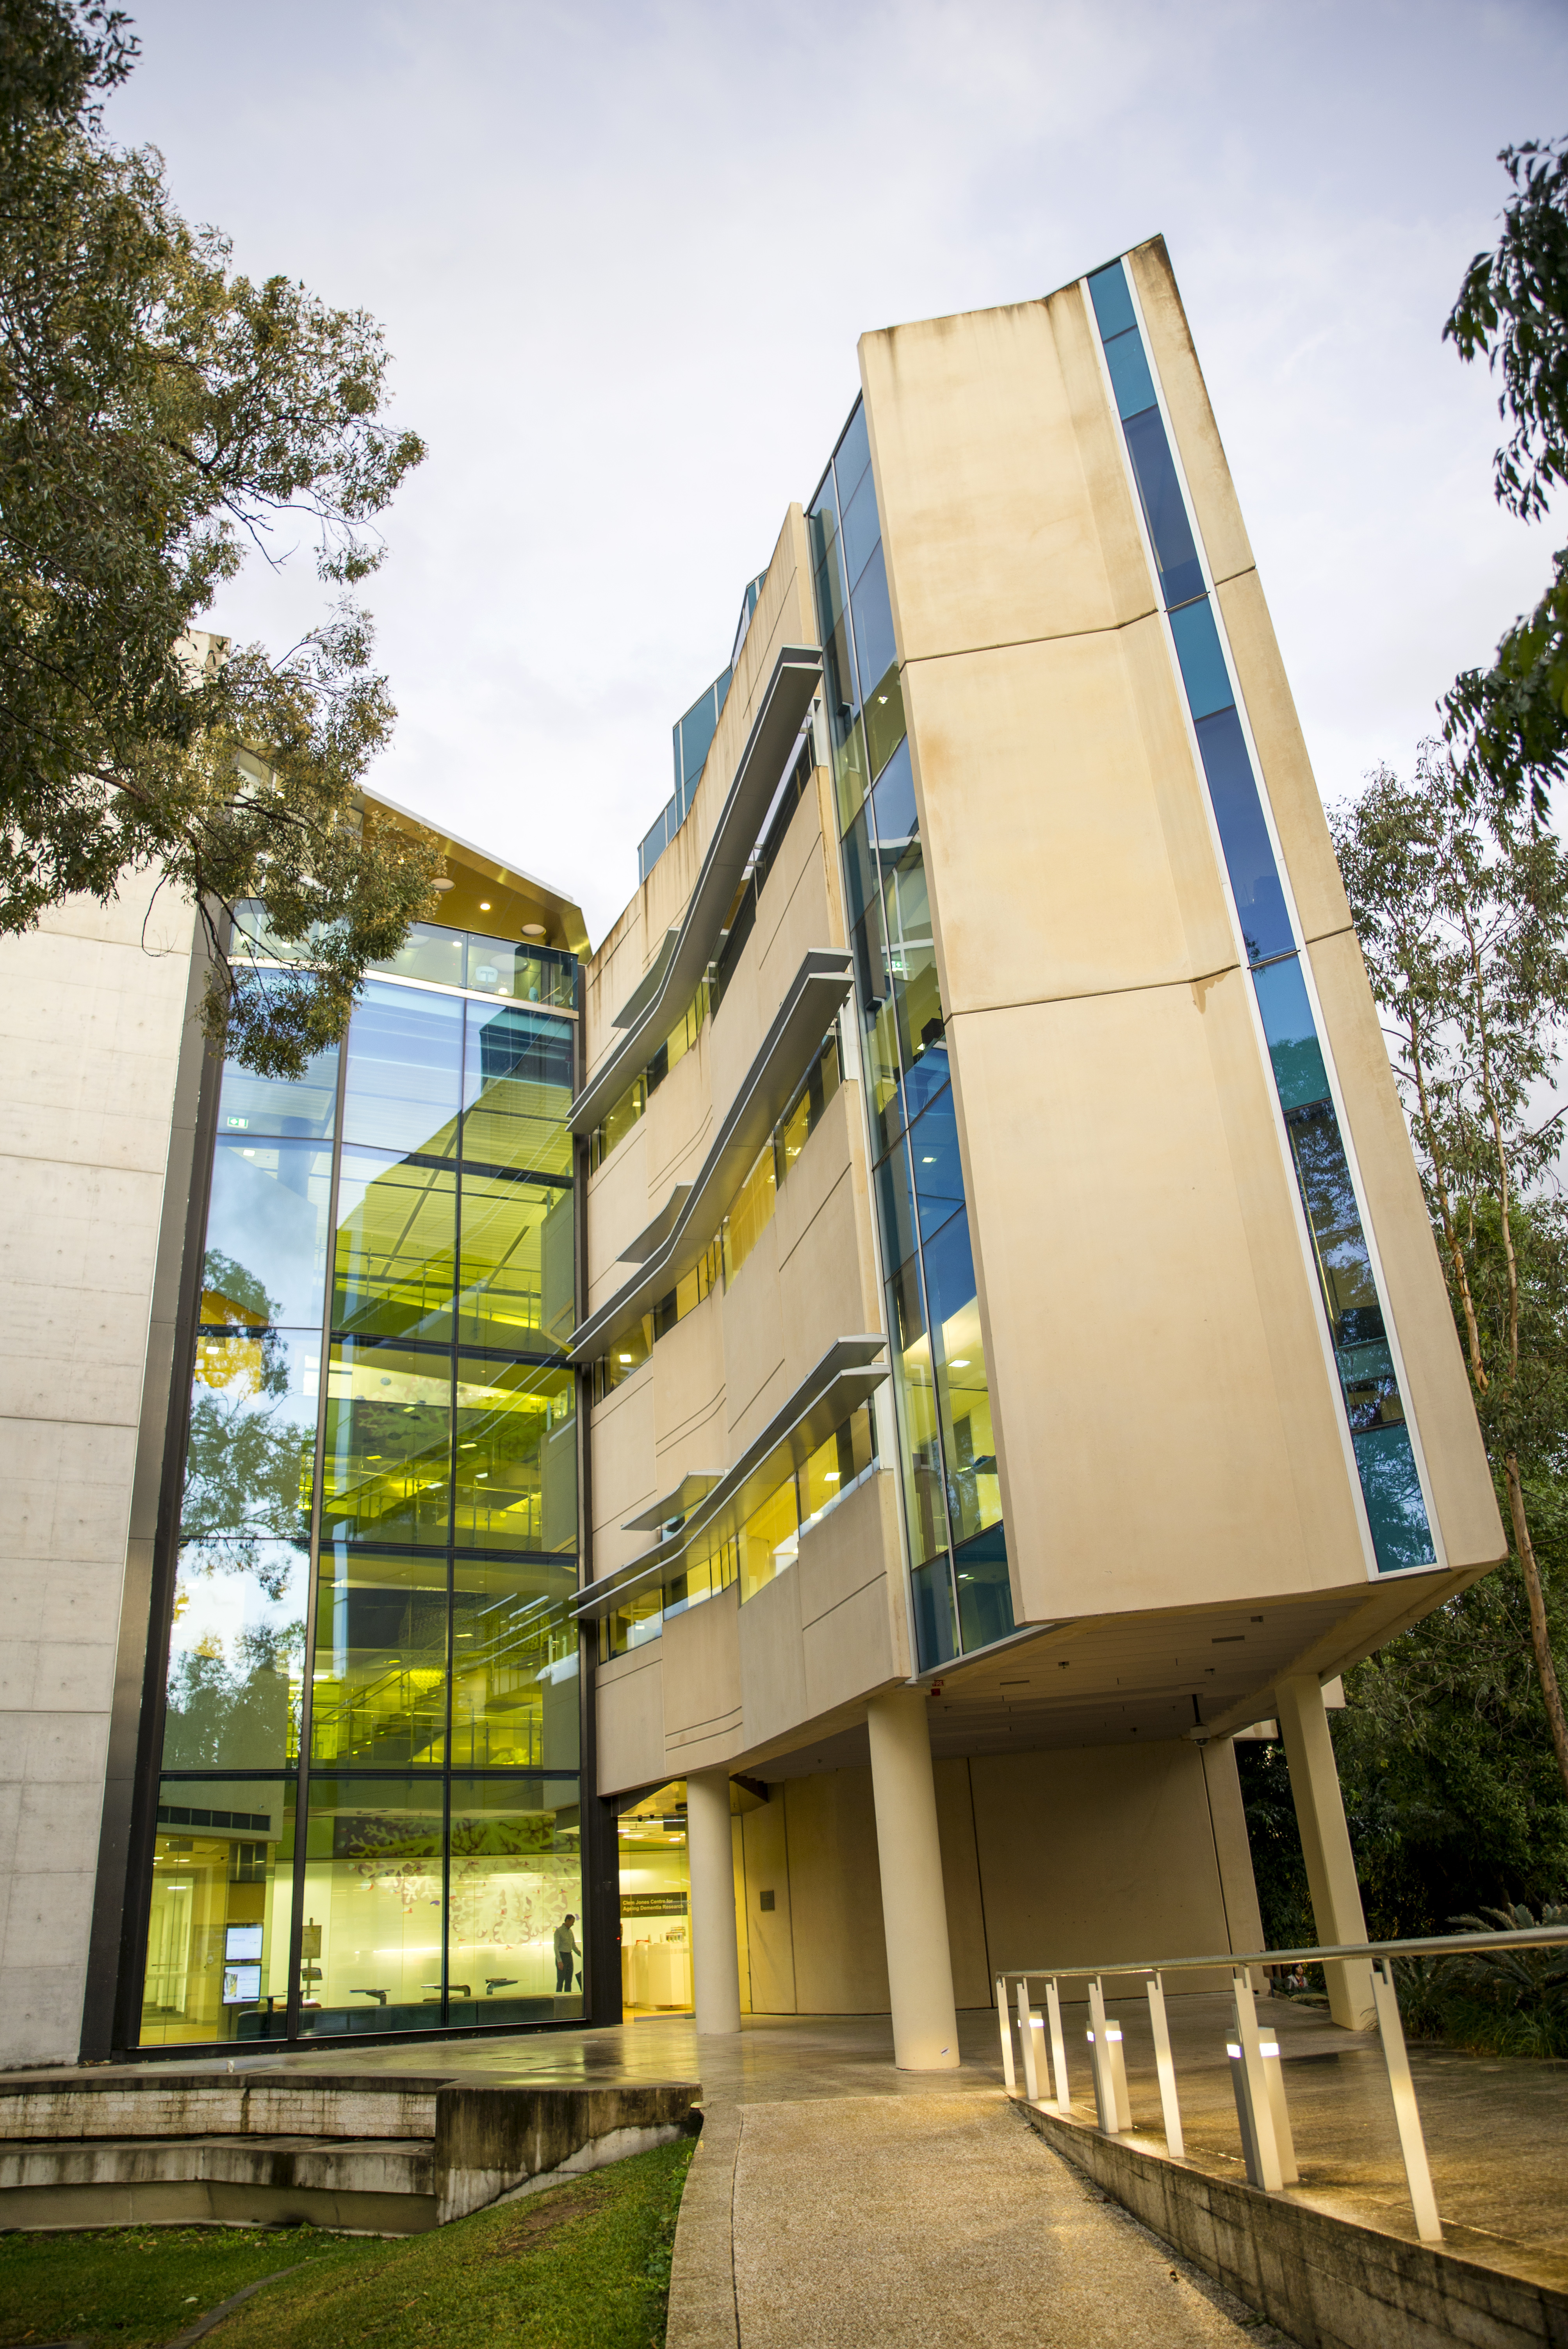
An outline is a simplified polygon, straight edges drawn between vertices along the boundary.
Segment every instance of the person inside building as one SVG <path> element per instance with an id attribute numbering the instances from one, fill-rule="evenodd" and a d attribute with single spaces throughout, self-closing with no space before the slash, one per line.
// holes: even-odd
<path id="1" fill-rule="evenodd" d="M 556 1994 L 567 1993 L 573 1990 L 576 1959 L 581 1956 L 581 1949 L 574 1933 L 575 1916 L 569 1911 L 553 1935 L 557 1973 Z"/>

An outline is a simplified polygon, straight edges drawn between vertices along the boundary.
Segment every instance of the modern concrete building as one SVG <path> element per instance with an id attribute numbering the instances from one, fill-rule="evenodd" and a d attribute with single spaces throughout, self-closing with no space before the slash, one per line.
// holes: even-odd
<path id="1" fill-rule="evenodd" d="M 1261 1936 L 1232 1738 L 1266 1718 L 1284 1730 L 1321 1940 L 1362 1937 L 1324 1702 L 1343 1671 L 1505 1555 L 1424 1206 L 1330 844 L 1212 412 L 1162 244 L 1155 241 L 1044 300 L 867 335 L 848 426 L 745 595 L 728 666 L 676 725 L 674 796 L 642 848 L 640 889 L 595 954 L 561 895 L 451 841 L 445 915 L 367 987 L 344 1049 L 290 1087 L 202 1060 L 186 923 L 147 961 L 136 906 L 77 915 L 4 950 L 15 1251 L 11 1489 L 28 1495 L 7 1658 L 6 1834 L 13 1837 L 0 2061 L 353 2033 L 514 2029 L 687 2006 L 714 2032 L 753 2013 L 890 2013 L 901 2065 L 955 2063 L 954 2008 L 986 2005 L 999 1967 L 1255 1950 Z M 1330 1981 L 1337 2018 L 1358 2019 L 1367 1987 L 1349 1968 Z"/>

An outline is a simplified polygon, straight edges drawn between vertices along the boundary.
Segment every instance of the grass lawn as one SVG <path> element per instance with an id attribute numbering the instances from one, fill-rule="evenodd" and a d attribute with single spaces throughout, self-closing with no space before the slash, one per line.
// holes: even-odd
<path id="1" fill-rule="evenodd" d="M 346 2349 L 374 2342 L 378 2349 L 661 2349 L 676 2216 L 693 2146 L 685 2140 L 615 2164 L 568 2185 L 487 2210 L 430 2234 L 392 2241 L 322 2234 L 315 2230 L 127 2230 L 104 2233 L 0 2238 L 0 2349 L 69 2338 L 100 2349 L 156 2349 L 248 2282 L 303 2261 L 303 2271 L 259 2292 L 210 2335 L 218 2349 Z"/>

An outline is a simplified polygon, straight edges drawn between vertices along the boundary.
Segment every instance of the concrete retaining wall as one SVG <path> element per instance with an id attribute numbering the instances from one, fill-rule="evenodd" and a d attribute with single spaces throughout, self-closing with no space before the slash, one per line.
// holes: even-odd
<path id="1" fill-rule="evenodd" d="M 1309 2349 L 1451 2349 L 1456 2340 L 1484 2349 L 1531 2349 L 1536 2344 L 1568 2344 L 1568 2296 L 1425 2245 L 1420 2245 L 1146 2152 L 1020 2100 L 1020 2108 L 1041 2136 L 1185 2257 Z"/>
<path id="2" fill-rule="evenodd" d="M 257 2224 L 294 2219 L 350 2230 L 402 2235 L 447 2223 L 506 2196 L 663 2143 L 693 2128 L 699 2086 L 689 2083 L 586 2088 L 283 2075 L 251 2081 L 158 2073 L 0 2086 L 0 2227 L 36 2229 L 209 2221 Z"/>

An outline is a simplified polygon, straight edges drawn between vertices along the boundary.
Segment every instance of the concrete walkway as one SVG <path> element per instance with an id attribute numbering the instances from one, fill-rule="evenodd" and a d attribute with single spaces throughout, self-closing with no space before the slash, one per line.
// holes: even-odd
<path id="1" fill-rule="evenodd" d="M 1171 2253 L 1038 2140 L 1002 2094 L 973 2084 L 969 2089 L 724 2106 L 706 2126 L 683 2202 L 672 2286 L 667 2349 L 903 2349 L 918 2340 L 972 2349 L 1233 2349 L 1244 2343 L 1281 2344 L 1283 2337 Z"/>
<path id="2" fill-rule="evenodd" d="M 959 2017 L 960 2069 L 934 2076 L 896 2072 L 888 2017 L 750 2018 L 738 2037 L 697 2039 L 690 2016 L 500 2039 L 358 2045 L 340 2040 L 291 2053 L 263 2048 L 179 2062 L 181 2069 L 392 2074 L 497 2083 L 700 2080 L 706 2126 L 683 2205 L 672 2294 L 671 2349 L 769 2349 L 789 2343 L 1072 2342 L 1077 2349 L 1152 2339 L 1176 2343 L 1272 2337 L 1195 2271 L 1186 2269 L 1037 2137 L 1004 2092 L 995 2016 L 982 2011 Z M 1479 2058 L 1412 2044 L 1410 2058 L 1448 2247 L 1466 2259 L 1547 2285 L 1568 2289 L 1568 2065 Z M 1264 2000 L 1259 2019 L 1278 2036 L 1302 2180 L 1292 2198 L 1413 2241 L 1414 2232 L 1378 2042 L 1334 2029 L 1322 2011 Z M 1173 1997 L 1171 2023 L 1190 2164 L 1218 2178 L 1243 2175 L 1225 2044 L 1233 2026 L 1226 1995 Z M 1135 1987 L 1109 2000 L 1125 2034 L 1136 2145 L 1164 2152 L 1145 2002 Z M 1093 2117 L 1082 2008 L 1064 2014 L 1076 2112 Z"/>

